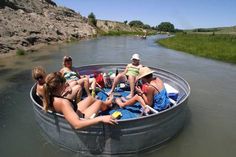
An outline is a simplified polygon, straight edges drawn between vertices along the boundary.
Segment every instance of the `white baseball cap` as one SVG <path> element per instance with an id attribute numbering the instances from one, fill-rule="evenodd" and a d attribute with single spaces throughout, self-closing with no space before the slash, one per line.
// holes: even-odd
<path id="1" fill-rule="evenodd" d="M 131 58 L 131 60 L 136 59 L 136 60 L 140 60 L 139 54 L 133 54 Z"/>

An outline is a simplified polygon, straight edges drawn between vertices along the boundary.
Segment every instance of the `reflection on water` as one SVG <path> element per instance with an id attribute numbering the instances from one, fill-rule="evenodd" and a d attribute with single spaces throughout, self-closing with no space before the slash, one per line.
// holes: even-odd
<path id="1" fill-rule="evenodd" d="M 38 53 L 34 53 L 24 56 L 17 56 L 4 59 L 0 59 L 0 143 L 0 150 L 1 156 L 9 156 L 13 157 L 24 156 L 40 156 L 50 157 L 55 156 L 59 157 L 70 156 L 81 156 L 81 154 L 76 154 L 47 142 L 40 132 L 38 125 L 35 121 L 30 99 L 29 96 L 29 91 L 33 83 L 31 79 L 31 68 L 37 65 L 41 65 L 45 67 L 48 72 L 59 70 L 62 65 L 62 56 L 69 55 L 73 57 L 73 64 L 78 66 L 87 64 L 104 63 L 129 63 L 131 55 L 135 52 L 139 53 L 141 57 L 141 63 L 145 65 L 166 69 L 179 75 L 188 81 L 191 87 L 191 93 L 188 105 L 189 111 L 188 120 L 183 130 L 174 138 L 157 150 L 146 153 L 136 154 L 138 156 L 148 156 L 152 157 L 157 156 L 165 157 L 176 156 L 187 157 L 212 156 L 216 157 L 227 156 L 234 156 L 236 153 L 236 119 L 235 115 L 236 111 L 236 100 L 235 96 L 236 86 L 236 66 L 229 64 L 197 57 L 180 52 L 164 48 L 154 43 L 155 39 L 163 37 L 164 36 L 153 36 L 143 40 L 133 37 L 103 37 L 96 39 L 63 45 L 57 45 L 43 49 Z"/>

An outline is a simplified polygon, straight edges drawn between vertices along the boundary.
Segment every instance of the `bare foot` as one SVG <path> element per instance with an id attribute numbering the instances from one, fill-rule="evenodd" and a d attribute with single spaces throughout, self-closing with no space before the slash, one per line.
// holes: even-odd
<path id="1" fill-rule="evenodd" d="M 109 96 L 114 92 L 110 90 L 111 91 L 107 92 L 108 97 Z"/>
<path id="2" fill-rule="evenodd" d="M 130 99 L 134 96 L 130 94 L 127 96 L 126 95 L 126 99 Z"/>
<path id="3" fill-rule="evenodd" d="M 122 108 L 123 106 L 124 108 L 124 105 L 121 99 L 122 98 L 116 98 L 115 100 L 116 104 Z"/>
<path id="4" fill-rule="evenodd" d="M 106 101 L 109 103 L 112 103 L 114 96 L 113 94 L 111 94 L 107 97 Z"/>
<path id="5" fill-rule="evenodd" d="M 121 97 L 121 99 L 124 103 L 125 102 L 128 100 L 124 97 Z"/>

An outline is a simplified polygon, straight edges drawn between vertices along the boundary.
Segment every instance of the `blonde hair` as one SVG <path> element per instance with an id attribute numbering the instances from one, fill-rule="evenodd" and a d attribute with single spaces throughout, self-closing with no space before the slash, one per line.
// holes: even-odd
<path id="1" fill-rule="evenodd" d="M 44 88 L 45 96 L 45 100 L 43 102 L 43 108 L 46 112 L 50 107 L 53 108 L 53 104 L 52 106 L 53 100 L 53 96 L 57 91 L 59 89 L 60 85 L 65 83 L 65 81 L 64 77 L 62 77 L 60 72 L 55 72 L 48 74 L 45 80 Z"/>
<path id="2" fill-rule="evenodd" d="M 36 79 L 41 76 L 41 77 L 45 77 L 46 76 L 46 72 L 43 67 L 39 66 L 38 66 L 32 69 L 32 77 L 34 80 L 38 80 Z"/>
<path id="3" fill-rule="evenodd" d="M 65 62 L 68 61 L 72 61 L 72 57 L 70 56 L 65 56 L 64 55 L 62 64 L 65 68 Z"/>

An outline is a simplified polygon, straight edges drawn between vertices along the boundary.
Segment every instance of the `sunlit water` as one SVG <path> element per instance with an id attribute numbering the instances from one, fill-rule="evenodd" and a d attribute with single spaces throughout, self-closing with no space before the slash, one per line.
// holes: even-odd
<path id="1" fill-rule="evenodd" d="M 56 71 L 60 69 L 62 64 L 62 56 L 69 55 L 73 57 L 74 65 L 78 66 L 99 63 L 129 63 L 131 55 L 136 52 L 141 55 L 142 63 L 144 65 L 162 68 L 175 73 L 181 76 L 188 81 L 191 87 L 191 93 L 188 105 L 189 111 L 186 123 L 184 129 L 175 137 L 157 150 L 143 154 L 136 154 L 136 156 L 151 156 L 169 157 L 173 156 L 178 157 L 190 157 L 208 156 L 220 157 L 224 156 L 231 157 L 235 156 L 236 152 L 236 73 L 236 66 L 229 64 L 197 57 L 180 52 L 164 48 L 154 43 L 155 40 L 164 36 L 152 36 L 144 40 L 133 37 L 103 37 L 71 44 L 51 46 L 29 55 L 12 57 L 5 59 L 0 59 L 0 157 L 24 157 L 28 156 L 41 157 L 41 156 L 48 157 L 82 156 L 58 147 L 50 143 L 42 136 L 35 120 L 29 95 L 29 91 L 33 83 L 31 76 L 31 68 L 37 65 L 43 65 L 48 72 Z"/>

